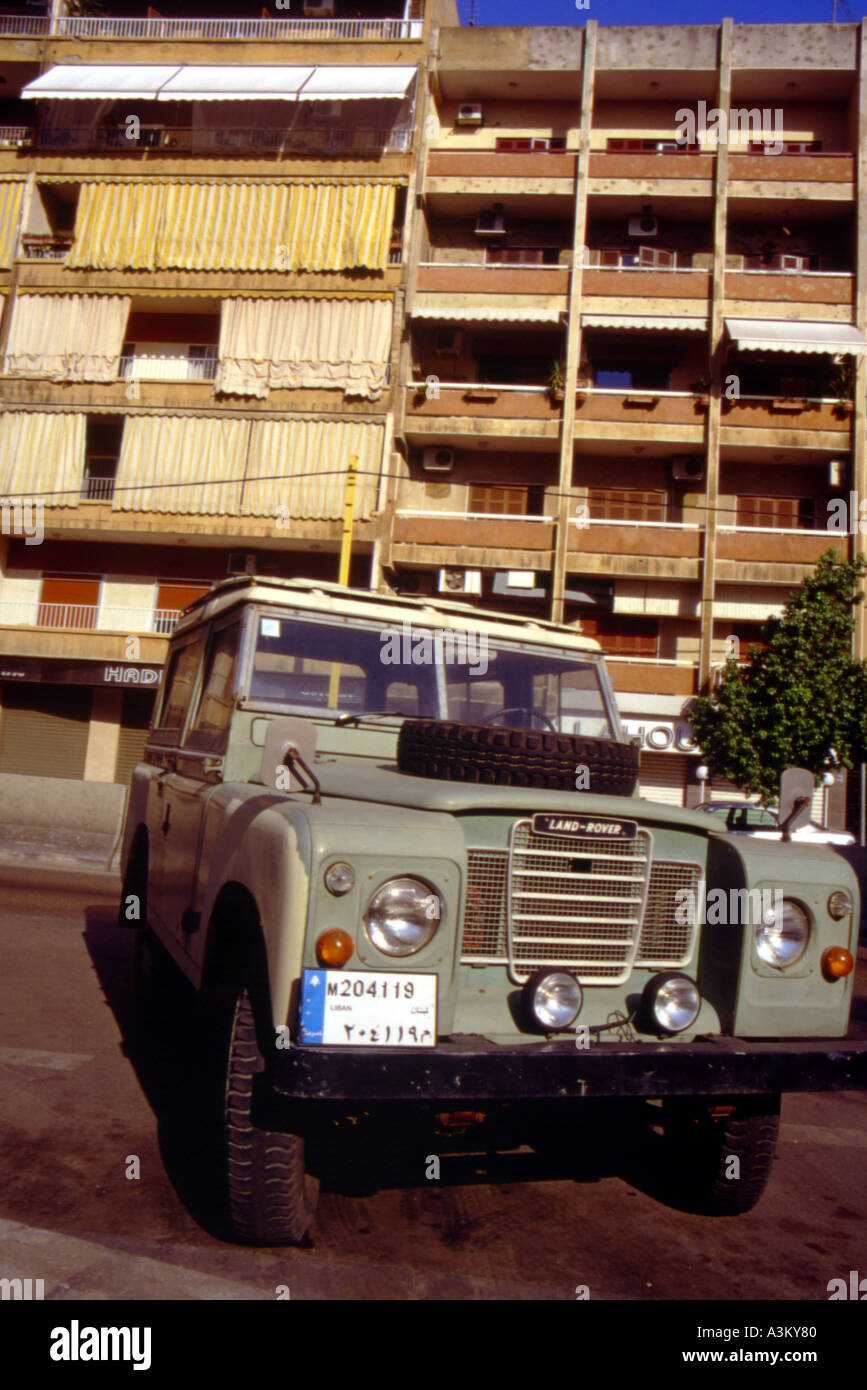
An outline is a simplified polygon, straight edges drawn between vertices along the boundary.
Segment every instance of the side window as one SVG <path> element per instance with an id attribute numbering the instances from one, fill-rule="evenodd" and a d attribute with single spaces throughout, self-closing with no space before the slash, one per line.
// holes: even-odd
<path id="1" fill-rule="evenodd" d="M 222 751 L 226 744 L 232 711 L 233 689 L 239 643 L 240 623 L 234 622 L 212 633 L 206 659 L 201 695 L 196 716 L 187 741 L 190 747 L 204 751 Z"/>
<path id="2" fill-rule="evenodd" d="M 193 693 L 199 664 L 203 650 L 203 642 L 199 637 L 172 652 L 166 676 L 159 721 L 155 733 L 170 734 L 170 738 L 158 738 L 154 741 L 171 743 L 176 741 L 183 726 Z"/>

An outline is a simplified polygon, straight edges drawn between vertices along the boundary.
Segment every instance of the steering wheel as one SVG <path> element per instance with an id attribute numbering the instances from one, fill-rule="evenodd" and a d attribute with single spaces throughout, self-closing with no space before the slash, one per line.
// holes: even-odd
<path id="1" fill-rule="evenodd" d="M 553 732 L 557 732 L 555 725 L 552 721 L 544 712 L 533 707 L 509 707 L 499 710 L 480 721 L 483 724 L 492 724 L 498 721 L 504 716 L 510 714 L 524 714 L 529 716 L 531 720 L 535 718 L 544 722 L 544 727 Z"/>

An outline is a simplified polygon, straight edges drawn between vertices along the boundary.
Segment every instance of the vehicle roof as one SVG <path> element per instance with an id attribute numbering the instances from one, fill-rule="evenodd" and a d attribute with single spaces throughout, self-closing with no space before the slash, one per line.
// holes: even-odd
<path id="1" fill-rule="evenodd" d="M 269 578 L 245 575 L 223 580 L 185 609 L 175 628 L 176 635 L 244 603 L 288 605 L 311 612 L 378 619 L 392 625 L 407 620 L 420 627 L 450 627 L 457 630 L 475 631 L 482 627 L 493 637 L 564 647 L 590 654 L 602 652 L 599 644 L 572 626 L 480 609 L 453 601 L 406 597 L 379 593 L 316 580 Z"/>

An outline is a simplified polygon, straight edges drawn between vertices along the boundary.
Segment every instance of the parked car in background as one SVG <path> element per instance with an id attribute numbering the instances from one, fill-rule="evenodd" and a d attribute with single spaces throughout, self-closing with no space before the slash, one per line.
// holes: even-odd
<path id="1" fill-rule="evenodd" d="M 746 834 L 765 839 L 780 840 L 782 834 L 776 813 L 765 808 L 747 802 L 701 802 L 697 809 L 725 822 L 725 829 L 731 833 Z M 855 836 L 844 830 L 832 830 L 811 822 L 792 831 L 791 841 L 818 844 L 855 845 Z"/>

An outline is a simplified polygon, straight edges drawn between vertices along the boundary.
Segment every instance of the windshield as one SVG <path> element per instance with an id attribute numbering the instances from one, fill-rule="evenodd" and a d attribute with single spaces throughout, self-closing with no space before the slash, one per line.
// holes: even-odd
<path id="1" fill-rule="evenodd" d="M 250 700 L 308 713 L 383 714 L 505 724 L 596 737 L 613 737 L 595 661 L 563 653 L 521 649 L 491 642 L 484 633 L 416 627 L 377 627 L 259 614 L 250 685 Z"/>

